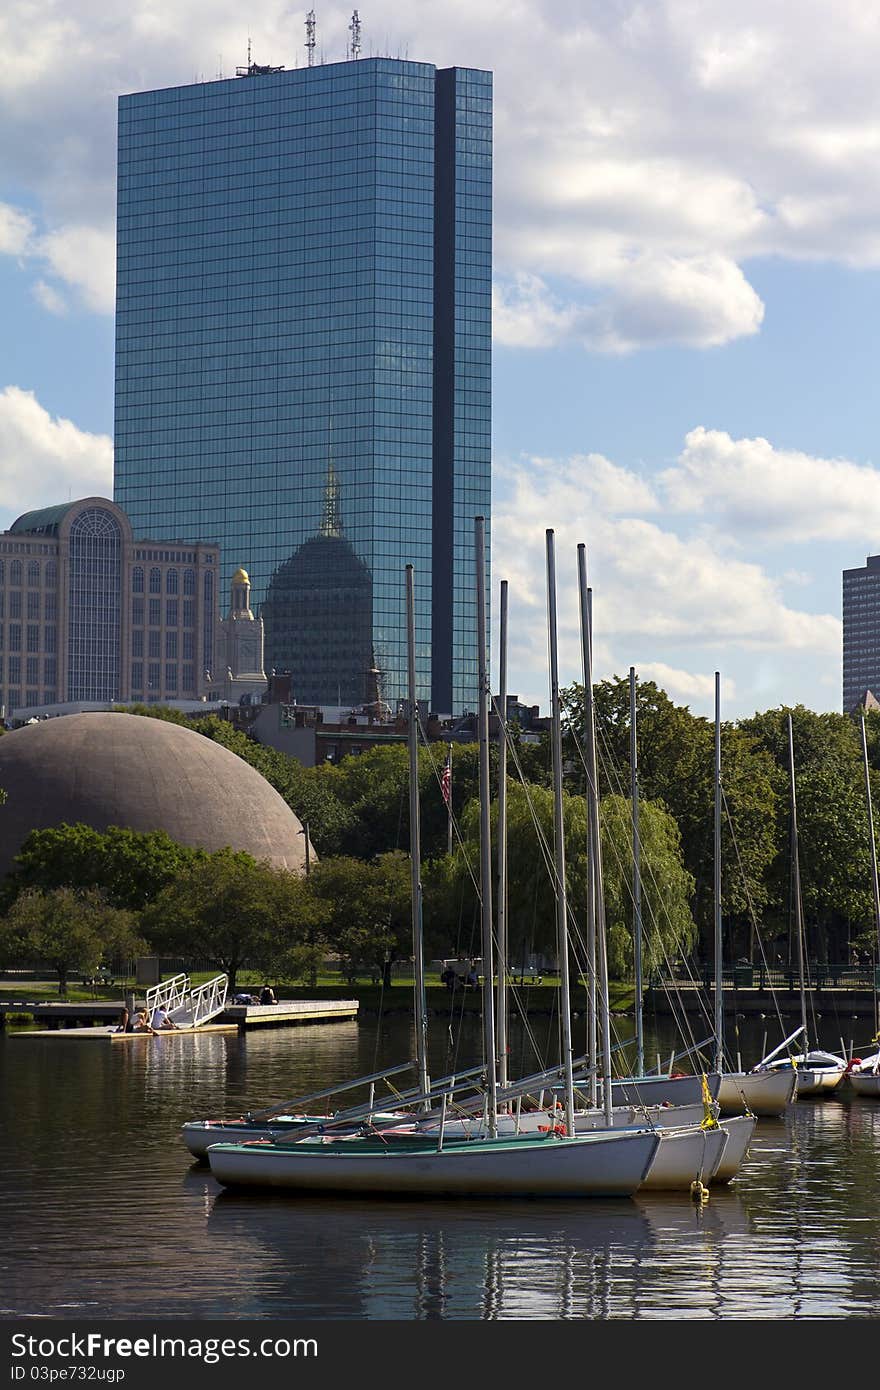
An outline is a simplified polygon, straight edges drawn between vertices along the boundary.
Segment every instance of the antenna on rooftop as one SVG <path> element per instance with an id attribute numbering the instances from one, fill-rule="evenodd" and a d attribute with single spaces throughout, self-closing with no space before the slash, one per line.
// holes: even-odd
<path id="1" fill-rule="evenodd" d="M 313 66 L 314 56 L 314 52 L 316 44 L 316 21 L 314 8 L 308 12 L 305 22 L 306 34 L 306 40 L 305 45 L 308 55 L 308 67 Z"/>
<path id="2" fill-rule="evenodd" d="M 351 35 L 350 54 L 352 60 L 359 60 L 361 49 L 361 24 L 358 11 L 356 8 L 352 14 L 351 22 L 349 26 L 349 30 Z"/>
<path id="3" fill-rule="evenodd" d="M 236 77 L 252 77 L 277 73 L 284 70 L 283 66 L 261 65 L 255 63 L 252 59 L 252 43 L 250 35 L 248 37 L 247 66 L 236 66 Z"/>

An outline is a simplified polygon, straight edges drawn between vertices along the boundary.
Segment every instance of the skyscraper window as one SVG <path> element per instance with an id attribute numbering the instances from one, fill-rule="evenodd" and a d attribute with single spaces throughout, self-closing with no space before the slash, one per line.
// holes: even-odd
<path id="1" fill-rule="evenodd" d="M 296 670 L 299 637 L 286 618 L 308 605 L 289 585 L 309 567 L 293 559 L 321 532 L 328 468 L 335 472 L 346 545 L 369 583 L 357 595 L 370 609 L 344 657 L 354 681 L 326 660 L 306 678 L 317 703 L 335 704 L 343 686 L 394 705 L 406 694 L 404 566 L 415 565 L 419 695 L 441 714 L 477 707 L 472 517 L 490 514 L 490 390 L 492 84 L 490 73 L 386 58 L 372 58 L 124 96 L 119 107 L 115 497 L 139 534 L 220 542 L 223 590 L 245 557 L 256 609 L 283 589 L 286 619 L 266 624 L 266 667 Z"/>

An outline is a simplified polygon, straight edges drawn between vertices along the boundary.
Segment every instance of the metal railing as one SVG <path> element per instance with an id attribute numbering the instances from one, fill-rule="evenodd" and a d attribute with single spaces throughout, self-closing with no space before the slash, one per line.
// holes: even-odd
<path id="1" fill-rule="evenodd" d="M 228 987 L 228 975 L 222 974 L 189 991 L 179 1006 L 171 1014 L 174 1022 L 183 1027 L 196 1027 L 221 1013 L 225 1009 Z"/>
<path id="2" fill-rule="evenodd" d="M 145 996 L 148 1013 L 151 1018 L 154 1010 L 158 1007 L 164 1007 L 170 1015 L 183 1004 L 190 989 L 191 984 L 189 975 L 185 973 L 180 973 L 148 989 Z"/>
<path id="3" fill-rule="evenodd" d="M 805 971 L 805 984 L 807 988 L 821 989 L 830 987 L 858 991 L 872 991 L 880 986 L 880 971 L 871 965 L 838 964 L 830 962 L 812 962 Z M 761 964 L 724 966 L 723 985 L 725 989 L 747 988 L 760 990 L 793 991 L 800 990 L 797 967 L 785 965 L 766 966 Z M 714 967 L 705 963 L 690 968 L 683 966 L 652 973 L 649 985 L 657 988 L 696 985 L 710 992 L 714 987 Z"/>
<path id="4" fill-rule="evenodd" d="M 180 973 L 146 991 L 147 1012 L 151 1018 L 156 1007 L 163 1007 L 178 1027 L 196 1027 L 221 1013 L 225 1007 L 228 987 L 228 978 L 226 974 L 219 975 L 193 989 L 189 974 Z"/>

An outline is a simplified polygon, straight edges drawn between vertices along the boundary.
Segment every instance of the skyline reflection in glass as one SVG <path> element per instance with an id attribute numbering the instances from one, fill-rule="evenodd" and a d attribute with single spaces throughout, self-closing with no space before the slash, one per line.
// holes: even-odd
<path id="1" fill-rule="evenodd" d="M 123 96 L 119 105 L 115 500 L 127 511 L 137 532 L 220 542 L 223 586 L 243 563 L 266 625 L 266 669 L 291 670 L 297 700 L 332 705 L 382 699 L 394 709 L 406 693 L 404 565 L 415 569 L 419 698 L 440 714 L 477 708 L 473 517 L 490 517 L 491 220 L 492 74 L 392 59 L 372 58 Z M 334 490 L 333 526 L 327 526 L 328 478 Z"/>

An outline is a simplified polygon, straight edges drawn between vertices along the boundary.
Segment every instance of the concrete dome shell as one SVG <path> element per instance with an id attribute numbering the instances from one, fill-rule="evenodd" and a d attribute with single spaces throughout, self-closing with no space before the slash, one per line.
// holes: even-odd
<path id="1" fill-rule="evenodd" d="M 282 798 L 256 770 L 227 749 L 191 729 L 160 719 L 113 712 L 91 712 L 53 718 L 22 727 L 0 737 L 0 785 L 8 795 L 0 810 L 0 875 L 7 873 L 29 831 L 80 821 L 102 831 L 113 825 L 137 831 L 163 830 L 179 843 L 214 851 L 229 846 L 285 869 L 303 872 L 306 850 L 300 822 Z"/>

